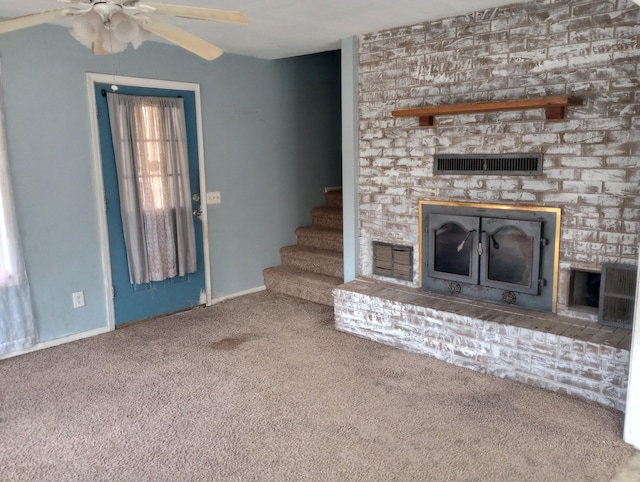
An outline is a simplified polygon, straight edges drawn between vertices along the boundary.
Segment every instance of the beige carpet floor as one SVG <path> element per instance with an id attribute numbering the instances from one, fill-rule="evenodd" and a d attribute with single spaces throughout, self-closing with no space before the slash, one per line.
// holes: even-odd
<path id="1" fill-rule="evenodd" d="M 409 481 L 609 481 L 622 469 L 633 450 L 621 440 L 623 414 L 594 404 L 477 373 L 334 331 L 332 308 L 263 292 L 182 314 L 153 319 L 86 340 L 0 361 L 0 479 L 4 481 L 182 481 L 238 480 Z"/>

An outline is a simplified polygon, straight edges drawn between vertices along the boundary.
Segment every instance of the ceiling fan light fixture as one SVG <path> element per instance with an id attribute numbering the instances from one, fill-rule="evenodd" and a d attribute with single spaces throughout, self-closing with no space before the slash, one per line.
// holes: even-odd
<path id="1" fill-rule="evenodd" d="M 83 15 L 78 16 L 74 18 L 70 32 L 73 37 L 86 47 L 91 48 L 95 39 L 100 29 L 104 28 L 102 18 L 99 14 L 93 11 L 90 11 Z"/>
<path id="2" fill-rule="evenodd" d="M 135 38 L 131 40 L 131 44 L 135 50 L 136 49 L 139 48 L 142 43 L 151 35 L 151 33 L 140 26 L 138 24 L 138 33 L 136 37 Z"/>
<path id="3" fill-rule="evenodd" d="M 111 30 L 118 41 L 128 43 L 134 40 L 139 34 L 139 26 L 132 18 L 120 12 L 112 14 L 109 22 Z"/>
<path id="4" fill-rule="evenodd" d="M 102 47 L 105 52 L 110 53 L 118 53 L 127 49 L 128 43 L 119 40 L 116 36 L 113 31 L 105 28 L 102 39 L 103 43 Z"/>
<path id="5" fill-rule="evenodd" d="M 148 38 L 150 32 L 141 27 L 132 17 L 121 12 L 113 12 L 105 21 L 102 14 L 93 10 L 74 18 L 70 32 L 73 37 L 86 47 L 92 49 L 94 53 L 106 54 L 122 52 L 126 49 L 129 43 L 136 49 Z"/>

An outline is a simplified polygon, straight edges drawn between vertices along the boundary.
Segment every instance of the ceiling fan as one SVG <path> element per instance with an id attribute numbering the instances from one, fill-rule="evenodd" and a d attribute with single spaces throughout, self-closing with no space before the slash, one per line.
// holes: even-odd
<path id="1" fill-rule="evenodd" d="M 70 5 L 66 7 L 0 21 L 0 34 L 42 24 L 66 17 L 74 18 L 70 32 L 77 40 L 98 55 L 114 53 L 125 50 L 130 42 L 135 49 L 152 33 L 169 41 L 207 60 L 213 60 L 223 54 L 222 49 L 163 20 L 157 15 L 168 15 L 186 18 L 216 21 L 247 25 L 248 21 L 243 13 L 236 11 L 179 5 L 148 3 L 137 0 L 57 0 Z"/>

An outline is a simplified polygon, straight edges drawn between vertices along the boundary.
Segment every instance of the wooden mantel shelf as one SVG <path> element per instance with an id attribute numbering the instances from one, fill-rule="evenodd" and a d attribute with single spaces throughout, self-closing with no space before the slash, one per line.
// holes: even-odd
<path id="1" fill-rule="evenodd" d="M 581 105 L 581 99 L 564 96 L 551 97 L 506 101 L 502 101 L 452 105 L 393 110 L 392 115 L 396 117 L 419 117 L 419 126 L 434 126 L 434 117 L 438 115 L 450 115 L 502 111 L 535 109 L 542 108 L 546 109 L 546 120 L 555 120 L 564 119 L 565 113 L 565 107 L 572 105 Z"/>

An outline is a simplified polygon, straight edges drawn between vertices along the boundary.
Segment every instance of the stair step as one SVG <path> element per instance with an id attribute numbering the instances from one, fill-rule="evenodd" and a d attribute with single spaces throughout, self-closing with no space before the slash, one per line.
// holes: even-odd
<path id="1" fill-rule="evenodd" d="M 314 247 L 322 249 L 332 250 L 342 252 L 343 250 L 343 236 L 342 229 L 331 228 L 320 226 L 312 226 L 297 227 L 296 232 L 297 240 L 299 245 Z"/>
<path id="2" fill-rule="evenodd" d="M 343 217 L 342 208 L 337 208 L 319 207 L 311 210 L 312 222 L 313 225 L 333 228 L 342 229 L 343 225 Z"/>
<path id="3" fill-rule="evenodd" d="M 342 189 L 338 190 L 333 190 L 325 192 L 325 198 L 326 206 L 332 208 L 337 208 L 342 209 L 343 204 L 342 201 Z"/>
<path id="4" fill-rule="evenodd" d="M 280 253 L 283 265 L 338 278 L 343 279 L 344 266 L 342 253 L 337 251 L 322 249 L 308 246 L 294 245 L 281 248 Z"/>
<path id="5" fill-rule="evenodd" d="M 327 305 L 333 306 L 333 297 L 332 290 L 343 283 L 343 279 L 310 272 L 301 270 L 293 267 L 281 266 L 266 268 L 263 273 L 266 288 L 273 291 L 305 300 Z"/>

